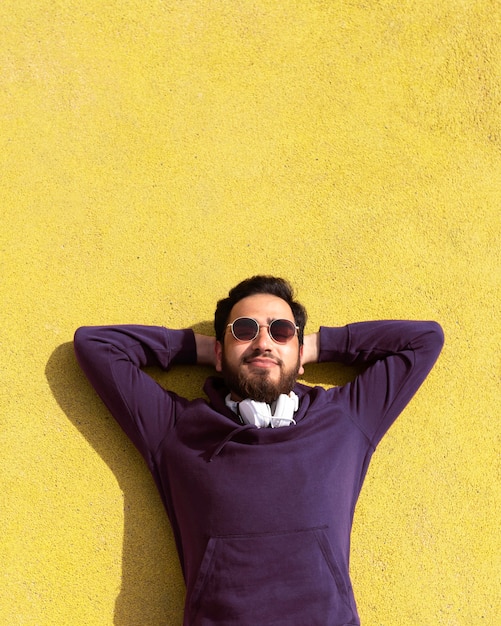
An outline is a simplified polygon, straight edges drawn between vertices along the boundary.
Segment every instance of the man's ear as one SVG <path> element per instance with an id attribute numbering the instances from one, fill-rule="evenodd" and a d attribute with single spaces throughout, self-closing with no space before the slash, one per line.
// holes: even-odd
<path id="1" fill-rule="evenodd" d="M 221 372 L 222 370 L 222 362 L 223 346 L 221 342 L 216 340 L 215 345 L 215 368 L 217 372 Z"/>
<path id="2" fill-rule="evenodd" d="M 303 351 L 303 346 L 302 344 L 299 348 L 300 366 L 298 371 L 298 375 L 300 375 L 304 374 L 303 360 L 303 356 L 304 350 Z"/>

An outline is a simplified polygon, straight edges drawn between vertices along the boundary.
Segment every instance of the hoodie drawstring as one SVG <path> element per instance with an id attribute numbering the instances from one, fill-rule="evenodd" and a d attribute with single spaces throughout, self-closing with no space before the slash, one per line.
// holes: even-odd
<path id="1" fill-rule="evenodd" d="M 238 426 L 229 433 L 217 446 L 212 453 L 209 458 L 209 462 L 212 462 L 215 457 L 219 455 L 227 443 L 235 436 L 244 431 L 256 427 L 252 424 L 243 424 Z"/>

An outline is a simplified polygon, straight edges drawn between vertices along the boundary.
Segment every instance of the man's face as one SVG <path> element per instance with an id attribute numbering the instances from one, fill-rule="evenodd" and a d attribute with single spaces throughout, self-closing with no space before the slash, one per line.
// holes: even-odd
<path id="1" fill-rule="evenodd" d="M 225 330 L 224 343 L 216 342 L 216 370 L 222 372 L 231 393 L 232 399 L 237 401 L 247 398 L 270 403 L 276 400 L 281 393 L 290 393 L 298 375 L 304 372 L 301 363 L 302 351 L 297 334 L 285 344 L 276 343 L 271 337 L 267 326 L 262 326 L 254 340 L 246 342 L 239 341 L 234 338 L 229 327 Z M 283 299 L 267 294 L 257 294 L 242 299 L 232 308 L 228 324 L 240 317 L 253 317 L 260 325 L 267 325 L 276 319 L 287 319 L 294 323 L 294 319 L 290 306 Z"/>

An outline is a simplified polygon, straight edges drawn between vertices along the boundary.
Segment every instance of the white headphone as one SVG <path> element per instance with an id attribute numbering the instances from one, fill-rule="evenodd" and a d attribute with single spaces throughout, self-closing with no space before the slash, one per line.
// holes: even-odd
<path id="1" fill-rule="evenodd" d="M 270 426 L 274 428 L 291 425 L 296 423 L 293 416 L 299 405 L 299 401 L 298 397 L 293 391 L 289 395 L 281 394 L 276 401 L 270 406 L 269 404 L 246 399 L 238 403 L 231 400 L 229 394 L 226 399 L 226 404 L 235 412 L 240 416 L 244 423 L 251 424 L 259 428 L 263 428 Z"/>

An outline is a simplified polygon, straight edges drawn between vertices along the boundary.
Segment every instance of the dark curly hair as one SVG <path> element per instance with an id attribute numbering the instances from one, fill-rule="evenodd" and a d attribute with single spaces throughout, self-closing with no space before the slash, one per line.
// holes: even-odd
<path id="1" fill-rule="evenodd" d="M 269 294 L 280 298 L 287 302 L 291 308 L 296 324 L 299 328 L 298 337 L 300 345 L 303 345 L 304 331 L 307 319 L 307 313 L 305 307 L 294 299 L 294 294 L 292 286 L 287 280 L 277 277 L 266 275 L 256 275 L 241 282 L 230 290 L 227 298 L 222 299 L 218 301 L 216 308 L 214 320 L 214 326 L 217 340 L 223 342 L 225 331 L 227 326 L 230 313 L 234 305 L 241 300 L 251 295 L 264 294 Z"/>

